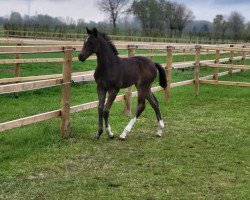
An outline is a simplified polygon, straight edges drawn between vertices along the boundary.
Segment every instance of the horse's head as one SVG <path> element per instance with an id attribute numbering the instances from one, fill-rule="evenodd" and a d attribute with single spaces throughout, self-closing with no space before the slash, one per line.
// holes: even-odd
<path id="1" fill-rule="evenodd" d="M 83 47 L 78 57 L 79 60 L 83 62 L 90 56 L 94 53 L 98 53 L 97 52 L 99 48 L 98 36 L 98 32 L 96 28 L 94 28 L 91 30 L 90 30 L 87 28 L 86 28 L 88 36 L 87 37 L 84 42 Z"/>

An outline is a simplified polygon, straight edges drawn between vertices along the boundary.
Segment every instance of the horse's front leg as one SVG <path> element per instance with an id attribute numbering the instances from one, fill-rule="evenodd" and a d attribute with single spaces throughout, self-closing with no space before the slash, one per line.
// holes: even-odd
<path id="1" fill-rule="evenodd" d="M 97 91 L 99 99 L 98 112 L 99 120 L 98 127 L 98 131 L 96 137 L 97 141 L 98 140 L 103 132 L 103 112 L 105 101 L 107 90 L 104 89 L 104 88 L 97 86 Z"/>
<path id="2" fill-rule="evenodd" d="M 109 112 L 112 105 L 119 91 L 120 90 L 113 89 L 108 91 L 109 95 L 108 99 L 104 108 L 103 115 L 104 115 L 106 130 L 108 135 L 110 139 L 113 139 L 114 138 L 114 134 L 112 133 L 110 124 L 109 123 Z"/>

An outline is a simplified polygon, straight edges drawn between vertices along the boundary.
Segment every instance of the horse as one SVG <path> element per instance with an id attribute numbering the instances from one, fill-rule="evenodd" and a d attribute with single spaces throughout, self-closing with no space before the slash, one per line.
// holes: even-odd
<path id="1" fill-rule="evenodd" d="M 157 75 L 157 69 L 159 73 L 159 83 L 161 87 L 166 88 L 167 84 L 165 69 L 160 64 L 152 62 L 152 61 L 145 57 L 137 56 L 125 58 L 121 58 L 118 56 L 118 52 L 112 40 L 104 33 L 99 32 L 96 28 L 91 29 L 91 30 L 86 27 L 87 34 L 88 34 L 84 42 L 83 47 L 78 57 L 79 61 L 84 62 L 87 58 L 93 54 L 96 54 L 97 58 L 97 66 L 94 73 L 94 78 L 97 85 L 97 92 L 99 100 L 98 109 L 99 121 L 97 135 L 94 137 L 98 140 L 103 132 L 103 118 L 105 122 L 106 131 L 110 139 L 114 139 L 114 135 L 111 129 L 109 121 L 109 111 L 118 93 L 121 88 L 127 88 L 133 85 L 136 86 L 138 93 L 138 102 L 134 117 L 130 121 L 119 138 L 121 140 L 125 140 L 126 136 L 130 133 L 134 124 L 145 108 L 145 99 L 147 99 L 155 112 L 158 123 L 158 130 L 155 136 L 162 137 L 164 127 L 164 123 L 162 119 L 157 98 L 154 95 L 151 91 L 151 86 Z M 108 93 L 108 97 L 105 105 L 106 94 Z"/>

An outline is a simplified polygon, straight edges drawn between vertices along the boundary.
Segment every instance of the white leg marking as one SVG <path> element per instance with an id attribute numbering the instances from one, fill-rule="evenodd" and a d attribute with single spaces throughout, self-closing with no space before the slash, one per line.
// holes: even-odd
<path id="1" fill-rule="evenodd" d="M 162 136 L 164 127 L 164 123 L 163 120 L 160 120 L 158 123 L 158 127 L 157 136 L 160 137 Z"/>
<path id="2" fill-rule="evenodd" d="M 108 127 L 106 129 L 108 136 L 111 138 L 115 135 L 112 133 L 110 125 L 108 125 Z"/>
<path id="3" fill-rule="evenodd" d="M 134 125 L 134 124 L 136 121 L 137 120 L 136 117 L 132 119 L 131 119 L 129 123 L 125 128 L 123 132 L 120 136 L 120 139 L 125 139 L 127 134 L 129 133 Z"/>

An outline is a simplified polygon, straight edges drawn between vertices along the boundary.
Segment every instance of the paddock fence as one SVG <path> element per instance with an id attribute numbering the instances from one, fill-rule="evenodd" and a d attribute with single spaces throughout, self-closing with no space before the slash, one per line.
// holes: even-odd
<path id="1" fill-rule="evenodd" d="M 0 132 L 59 117 L 61 118 L 60 133 L 63 138 L 68 138 L 70 134 L 70 114 L 97 107 L 98 101 L 91 102 L 74 106 L 70 106 L 70 101 L 71 87 L 74 82 L 93 81 L 93 71 L 81 72 L 76 72 L 72 73 L 72 67 L 74 62 L 78 60 L 77 57 L 73 57 L 73 51 L 81 51 L 82 45 L 69 42 L 65 45 L 59 44 L 56 40 L 53 45 L 44 45 L 49 41 L 36 41 L 35 46 L 30 41 L 12 40 L 0 40 L 0 44 L 19 44 L 15 46 L 0 46 L 0 55 L 6 55 L 13 54 L 17 57 L 14 59 L 0 59 L 0 65 L 7 64 L 15 64 L 14 68 L 15 78 L 4 78 L 0 79 L 0 94 L 11 93 L 18 96 L 18 92 L 56 86 L 60 85 L 62 87 L 61 104 L 61 108 L 56 110 L 27 117 L 6 122 L 0 124 Z M 243 83 L 218 81 L 218 77 L 228 74 L 236 73 L 244 70 L 248 70 L 250 67 L 244 64 L 249 57 L 250 48 L 243 46 L 243 47 L 228 45 L 218 46 L 204 45 L 200 46 L 190 45 L 184 45 L 168 46 L 160 44 L 155 45 L 148 43 L 145 44 L 141 43 L 134 44 L 116 43 L 118 50 L 127 50 L 127 55 L 121 55 L 121 57 L 125 57 L 137 55 L 136 51 L 143 50 L 148 50 L 150 53 L 138 55 L 148 56 L 151 59 L 156 56 L 162 56 L 166 57 L 166 63 L 160 63 L 166 67 L 168 85 L 165 91 L 164 97 L 167 102 L 170 97 L 170 88 L 194 84 L 195 92 L 197 95 L 199 91 L 199 84 L 218 84 L 244 86 L 250 87 L 250 83 Z M 26 77 L 20 77 L 21 64 L 26 63 L 43 63 L 63 63 L 61 74 Z M 194 66 L 194 79 L 171 83 L 171 74 L 172 70 L 185 68 Z M 132 92 L 132 88 L 128 88 L 125 93 L 116 97 L 115 102 L 124 101 L 124 112 L 128 117 L 131 113 L 131 103 L 132 97 L 137 97 L 137 91 Z M 25 54 L 54 53 L 58 52 L 63 54 L 63 58 L 39 58 L 21 59 L 21 55 Z M 214 74 L 200 78 L 199 71 L 200 67 L 214 67 Z M 173 63 L 173 57 L 176 55 L 182 55 L 182 62 Z M 185 61 L 187 55 L 195 55 L 195 61 Z M 154 92 L 163 91 L 162 87 L 158 86 L 151 89 Z M 218 67 L 228 68 L 228 72 L 218 72 Z M 208 58 L 210 54 L 215 54 L 215 60 L 209 60 Z M 241 61 L 241 65 L 234 65 L 232 61 Z M 201 54 L 206 55 L 205 60 L 201 60 Z M 96 56 L 91 56 L 89 60 L 96 60 Z M 228 62 L 230 64 L 219 64 Z M 223 54 L 224 58 L 220 58 Z"/>
<path id="2" fill-rule="evenodd" d="M 39 53 L 60 52 L 64 45 L 68 45 L 74 48 L 79 51 L 82 47 L 82 42 L 74 42 L 68 41 L 68 42 L 45 40 L 33 40 L 5 39 L 0 39 L 0 44 L 16 45 L 21 47 L 11 46 L 0 46 L 0 54 L 16 54 L 16 59 L 1 59 L 0 64 L 15 64 L 15 78 L 8 78 L 0 80 L 0 84 L 7 83 L 21 82 L 60 78 L 62 77 L 62 74 L 58 74 L 41 76 L 24 77 L 20 77 L 21 64 L 30 63 L 61 63 L 65 60 L 62 58 L 46 58 L 24 59 L 21 58 L 21 54 L 30 53 L 33 51 L 38 51 L 41 47 L 43 51 L 37 52 Z M 150 50 L 150 53 L 142 54 L 137 54 L 135 55 L 146 56 L 151 59 L 155 56 L 164 56 L 166 55 L 166 44 L 158 43 L 132 43 L 123 43 L 119 42 L 115 42 L 115 45 L 120 49 L 127 50 L 129 45 L 131 47 L 135 46 L 137 50 L 138 49 Z M 175 44 L 175 48 L 172 56 L 182 56 L 182 62 L 175 63 L 171 66 L 175 69 L 182 69 L 187 68 L 193 66 L 193 62 L 186 62 L 187 56 L 195 55 L 195 45 L 181 45 Z M 73 81 L 77 82 L 82 81 L 88 81 L 93 80 L 93 71 L 91 72 L 81 72 L 73 73 Z M 208 60 L 210 55 L 216 52 L 209 50 L 205 50 L 200 55 L 205 55 L 206 61 L 211 62 L 214 60 Z M 230 51 L 220 51 L 225 57 L 220 59 L 220 62 L 225 62 L 229 60 L 227 57 Z M 96 60 L 96 56 L 92 56 L 87 60 Z M 242 56 L 238 56 L 233 58 L 236 60 L 241 60 Z M 72 59 L 73 62 L 78 61 L 77 56 Z M 231 47 L 235 46 L 240 48 L 240 45 L 230 45 Z M 84 75 L 83 79 L 81 79 L 80 75 Z M 121 57 L 128 57 L 125 55 L 121 55 Z M 223 47 L 230 46 L 228 45 L 223 45 Z M 167 45 L 168 46 L 172 45 L 171 43 Z M 53 46 L 50 46 L 52 42 Z"/>
<path id="3" fill-rule="evenodd" d="M 220 39 L 216 40 L 214 39 L 210 39 L 206 37 L 195 37 L 197 36 L 189 37 L 176 38 L 172 37 L 158 37 L 140 36 L 118 35 L 110 35 L 111 39 L 114 40 L 128 41 L 141 42 L 155 42 L 168 43 L 168 42 L 175 43 L 183 43 L 216 44 L 228 44 L 233 42 L 231 40 L 227 39 Z M 34 31 L 24 30 L 0 30 L 0 36 L 8 38 L 29 38 L 40 39 L 65 40 L 63 41 L 72 40 L 81 40 L 85 38 L 86 34 L 85 33 L 55 32 Z M 239 40 L 240 41 L 234 41 L 233 43 L 237 43 L 242 44 L 244 42 Z"/>

